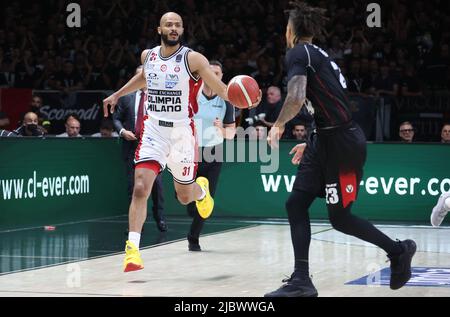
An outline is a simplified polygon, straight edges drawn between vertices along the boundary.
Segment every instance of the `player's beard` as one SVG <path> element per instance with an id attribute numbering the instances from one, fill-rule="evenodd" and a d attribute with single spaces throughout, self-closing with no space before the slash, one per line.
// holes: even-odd
<path id="1" fill-rule="evenodd" d="M 172 47 L 177 45 L 181 43 L 181 36 L 179 36 L 177 40 L 169 40 L 168 36 L 170 35 L 166 34 L 161 34 L 161 38 L 163 42 L 166 46 Z"/>

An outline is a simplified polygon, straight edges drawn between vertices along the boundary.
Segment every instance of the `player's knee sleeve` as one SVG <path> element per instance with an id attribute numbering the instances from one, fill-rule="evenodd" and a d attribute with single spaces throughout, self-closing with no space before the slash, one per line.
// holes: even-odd
<path id="1" fill-rule="evenodd" d="M 288 215 L 290 221 L 303 217 L 308 214 L 308 210 L 315 198 L 315 196 L 311 194 L 305 192 L 293 190 L 286 203 L 286 208 Z"/>
<path id="2" fill-rule="evenodd" d="M 285 206 L 287 211 L 288 215 L 290 215 L 294 214 L 299 211 L 299 203 L 297 195 L 293 194 L 291 194 L 286 202 Z"/>
<path id="3" fill-rule="evenodd" d="M 350 219 L 352 216 L 350 212 L 350 208 L 348 206 L 347 208 L 343 208 L 338 210 L 330 211 L 329 212 L 329 219 L 332 226 L 332 227 L 338 231 L 345 233 L 349 232 L 351 223 Z"/>

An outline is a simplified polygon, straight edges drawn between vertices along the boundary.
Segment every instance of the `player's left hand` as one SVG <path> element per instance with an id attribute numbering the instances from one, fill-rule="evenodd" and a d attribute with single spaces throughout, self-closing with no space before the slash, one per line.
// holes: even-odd
<path id="1" fill-rule="evenodd" d="M 278 148 L 278 144 L 284 132 L 285 128 L 284 126 L 273 126 L 269 132 L 267 139 L 267 141 L 269 145 L 272 149 L 274 149 Z"/>

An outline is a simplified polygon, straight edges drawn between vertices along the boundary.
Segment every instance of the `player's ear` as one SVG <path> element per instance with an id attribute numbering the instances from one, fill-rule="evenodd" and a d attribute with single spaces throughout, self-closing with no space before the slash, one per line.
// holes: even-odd
<path id="1" fill-rule="evenodd" d="M 158 34 L 161 35 L 161 27 L 158 27 L 157 30 Z"/>

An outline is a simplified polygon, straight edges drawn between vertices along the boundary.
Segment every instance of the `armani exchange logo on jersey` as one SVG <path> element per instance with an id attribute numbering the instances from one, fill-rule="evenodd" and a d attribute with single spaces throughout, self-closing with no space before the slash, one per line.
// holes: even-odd
<path id="1" fill-rule="evenodd" d="M 171 92 L 160 90 L 148 90 L 148 102 L 147 111 L 156 112 L 181 112 L 182 107 L 181 106 L 182 101 L 181 98 L 181 91 L 169 91 Z"/>

